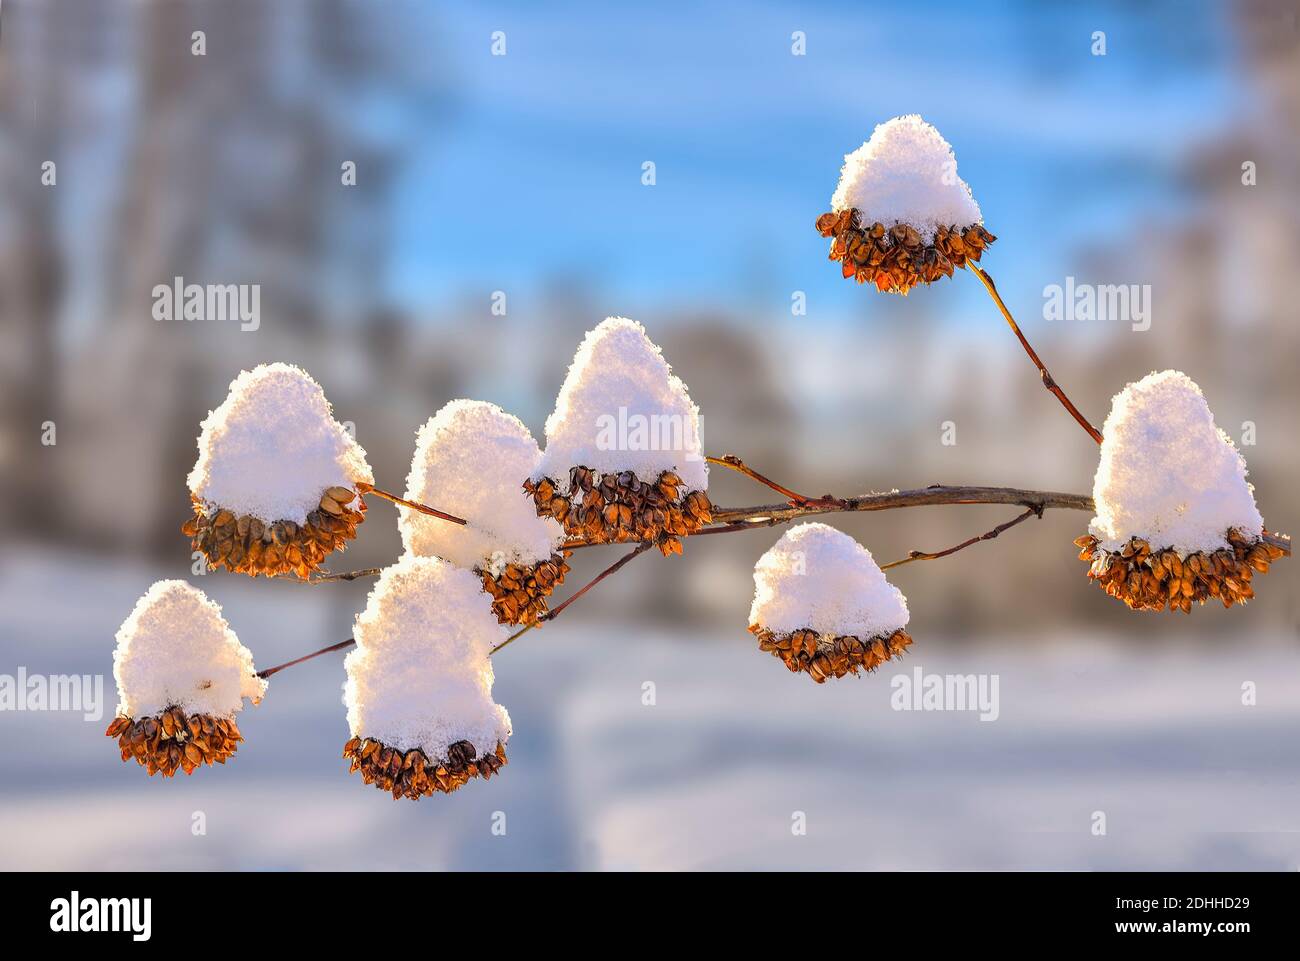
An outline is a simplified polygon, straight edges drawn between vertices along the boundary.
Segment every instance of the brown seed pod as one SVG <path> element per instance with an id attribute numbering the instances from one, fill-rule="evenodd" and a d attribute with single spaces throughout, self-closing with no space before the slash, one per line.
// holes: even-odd
<path id="1" fill-rule="evenodd" d="M 200 552 L 212 568 L 224 567 L 239 574 L 273 576 L 292 573 L 305 580 L 318 569 L 329 553 L 345 549 L 347 541 L 355 538 L 358 525 L 363 522 L 367 506 L 364 499 L 345 487 L 330 487 L 322 493 L 318 508 L 310 513 L 303 525 L 287 520 L 267 522 L 249 515 L 237 516 L 229 509 L 208 507 L 200 499 L 192 497 L 193 516 L 181 526 L 181 532 L 191 539 L 192 550 Z"/>
<path id="2" fill-rule="evenodd" d="M 1208 600 L 1218 600 L 1226 608 L 1245 603 L 1255 596 L 1251 580 L 1256 573 L 1266 573 L 1271 563 L 1286 555 L 1283 550 L 1259 538 L 1251 538 L 1232 528 L 1224 535 L 1228 546 L 1212 552 L 1194 552 L 1183 556 L 1173 548 L 1152 549 L 1147 541 L 1134 537 L 1115 551 L 1102 548 L 1097 538 L 1087 533 L 1073 542 L 1080 548 L 1079 559 L 1089 563 L 1087 576 L 1108 594 L 1121 600 L 1131 609 L 1146 611 L 1178 611 L 1189 613 L 1193 603 L 1203 605 Z"/>
<path id="3" fill-rule="evenodd" d="M 474 777 L 489 779 L 507 763 L 504 744 L 498 743 L 494 752 L 477 757 L 475 747 L 469 741 L 459 741 L 449 746 L 447 758 L 430 760 L 420 748 L 403 751 L 384 745 L 374 739 L 353 737 L 345 744 L 342 757 L 350 761 L 349 773 L 360 772 L 364 782 L 391 794 L 394 799 L 405 797 L 415 800 L 438 793 L 452 793 Z"/>
<path id="4" fill-rule="evenodd" d="M 861 225 L 859 211 L 851 209 L 821 214 L 815 226 L 824 237 L 833 238 L 829 256 L 831 260 L 841 261 L 843 277 L 856 279 L 858 283 L 872 282 L 882 292 L 907 294 L 916 284 L 928 284 L 945 277 L 952 277 L 956 268 L 965 268 L 968 261 L 979 261 L 985 248 L 997 239 L 979 224 L 960 229 L 955 225 L 938 227 L 930 244 L 924 243 L 916 228 L 908 224 L 896 224 L 888 229 L 878 221 L 867 228 Z"/>
<path id="5" fill-rule="evenodd" d="M 123 761 L 135 760 L 151 776 L 159 773 L 166 777 L 173 777 L 179 769 L 188 775 L 201 766 L 224 762 L 236 752 L 238 743 L 243 740 L 234 719 L 202 714 L 187 715 L 180 707 L 170 706 L 158 714 L 137 719 L 121 716 L 115 717 L 106 730 L 106 736 L 117 738 Z"/>
<path id="6" fill-rule="evenodd" d="M 569 570 L 567 559 L 571 552 L 553 553 L 550 558 L 529 566 L 509 564 L 498 574 L 482 569 L 475 571 L 482 577 L 484 590 L 493 598 L 492 609 L 499 623 L 516 626 L 535 625 L 549 612 L 547 598 L 564 579 Z"/>
<path id="7" fill-rule="evenodd" d="M 818 684 L 850 674 L 857 675 L 860 670 L 873 671 L 884 662 L 901 656 L 912 643 L 912 637 L 902 628 L 889 635 L 864 639 L 851 635 L 835 636 L 820 634 L 808 628 L 779 634 L 758 625 L 752 625 L 747 629 L 757 637 L 760 650 L 768 652 L 781 660 L 792 673 L 806 673 Z"/>
<path id="8" fill-rule="evenodd" d="M 666 470 L 653 480 L 642 479 L 632 471 L 602 474 L 583 466 L 571 468 L 568 492 L 563 494 L 554 480 L 524 481 L 524 490 L 533 497 L 538 516 L 551 516 L 561 522 L 567 537 L 592 543 L 653 542 L 665 556 L 681 552 L 680 538 L 693 533 L 712 522 L 712 505 L 705 491 L 684 491 L 680 476 Z"/>

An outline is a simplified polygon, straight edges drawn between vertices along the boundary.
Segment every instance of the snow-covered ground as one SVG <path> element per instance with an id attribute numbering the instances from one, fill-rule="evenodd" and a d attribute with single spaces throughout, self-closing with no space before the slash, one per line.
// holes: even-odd
<path id="1" fill-rule="evenodd" d="M 661 630 L 592 624 L 581 609 L 497 655 L 495 699 L 509 709 L 515 728 L 508 767 L 490 783 L 474 782 L 450 797 L 396 802 L 348 775 L 339 752 L 349 733 L 341 700 L 342 657 L 329 655 L 274 677 L 265 700 L 239 716 L 247 741 L 229 765 L 164 782 L 122 762 L 103 732 L 115 703 L 111 670 L 113 633 L 148 583 L 171 572 L 126 564 L 102 567 L 69 556 L 0 550 L 0 673 L 103 673 L 107 716 L 92 723 L 70 713 L 0 711 L 0 869 L 444 868 L 1295 869 L 1300 861 L 1300 651 L 1258 638 L 1223 639 L 1240 652 L 1077 636 L 1048 645 L 944 644 L 922 635 L 899 667 L 818 687 L 758 650 L 742 626 L 725 637 L 672 636 Z M 216 600 L 262 667 L 343 638 L 370 585 L 269 584 L 216 574 L 194 580 Z M 893 711 L 890 679 L 923 672 L 996 674 L 999 719 L 984 723 L 973 713 Z M 1242 683 L 1257 684 L 1257 705 L 1242 705 Z M 1106 834 L 1092 833 L 1103 811 Z M 194 834 L 198 811 L 207 833 Z"/>

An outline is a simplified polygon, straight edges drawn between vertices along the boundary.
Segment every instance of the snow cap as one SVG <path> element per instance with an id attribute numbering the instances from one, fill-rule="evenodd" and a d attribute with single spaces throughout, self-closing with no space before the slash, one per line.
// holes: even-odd
<path id="1" fill-rule="evenodd" d="M 473 745 L 476 757 L 490 753 L 512 733 L 508 712 L 492 701 L 493 671 L 489 651 L 509 635 L 497 622 L 477 576 L 437 557 L 418 557 L 408 554 L 381 574 L 353 628 L 357 646 L 345 659 L 344 701 L 352 737 L 372 738 L 401 751 L 420 748 L 432 760 L 446 760 L 449 746 L 464 739 Z"/>
<path id="2" fill-rule="evenodd" d="M 650 340 L 640 322 L 612 316 L 587 333 L 575 356 L 546 425 L 546 449 L 532 479 L 549 477 L 567 490 L 570 468 L 581 465 L 603 473 L 633 470 L 642 481 L 653 481 L 666 469 L 678 474 L 687 490 L 707 490 L 707 466 L 701 449 L 699 408 L 689 398 L 686 385 L 672 372 L 659 347 Z"/>
<path id="3" fill-rule="evenodd" d="M 541 518 L 521 486 L 537 467 L 542 452 L 524 423 L 493 404 L 470 400 L 454 400 L 443 407 L 419 429 L 405 495 L 408 500 L 432 504 L 469 522 L 463 527 L 402 507 L 398 524 L 406 551 L 420 556 L 439 556 L 462 568 L 482 567 L 497 573 L 508 563 L 531 565 L 548 558 L 563 537 L 563 528 L 552 517 Z"/>
<path id="4" fill-rule="evenodd" d="M 117 715 L 138 719 L 159 713 L 174 704 L 190 714 L 197 713 L 229 718 L 242 708 L 243 697 L 258 701 L 266 691 L 267 681 L 256 676 L 252 655 L 229 627 L 218 606 L 200 590 L 181 580 L 159 580 L 138 601 L 117 632 L 113 666 L 119 700 Z"/>
<path id="5" fill-rule="evenodd" d="M 198 441 L 199 457 L 188 479 L 190 492 L 210 506 L 227 508 L 237 515 L 249 514 L 269 524 L 284 519 L 303 525 L 309 512 L 317 508 L 323 491 L 332 486 L 353 487 L 356 482 L 374 483 L 365 452 L 336 420 L 321 387 L 303 368 L 276 362 L 240 373 L 232 382 L 226 400 L 204 420 Z"/>
<path id="6" fill-rule="evenodd" d="M 968 185 L 957 175 L 956 160 L 952 148 L 935 127 L 916 114 L 898 117 L 877 125 L 870 139 L 845 157 L 841 177 L 831 203 L 833 212 L 856 207 L 864 227 L 879 222 L 887 228 L 899 223 L 912 225 L 926 243 L 932 242 L 937 226 L 955 226 L 962 229 L 982 222 L 981 213 Z"/>
<path id="7" fill-rule="evenodd" d="M 847 535 L 823 523 L 804 523 L 791 528 L 758 560 L 754 570 L 755 594 L 748 622 L 780 635 L 805 628 L 826 635 L 851 635 L 863 639 L 889 636 L 909 623 L 909 614 L 904 594 L 888 582 L 869 550 Z"/>
<path id="8" fill-rule="evenodd" d="M 1153 551 L 1171 547 L 1181 552 L 1212 551 L 1229 546 L 1224 535 L 1230 527 L 1251 538 L 1260 536 L 1264 524 L 1255 503 L 1244 460 L 1227 435 L 1219 429 L 1199 387 L 1181 371 L 1167 370 L 1150 374 L 1116 394 L 1103 429 L 1103 442 L 1093 492 L 1097 513 L 1089 529 L 1106 550 L 1117 550 L 1134 535 L 1148 541 Z"/>

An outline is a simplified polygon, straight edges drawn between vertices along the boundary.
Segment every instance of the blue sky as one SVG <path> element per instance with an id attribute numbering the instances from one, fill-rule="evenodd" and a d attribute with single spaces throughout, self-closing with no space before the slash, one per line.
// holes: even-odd
<path id="1" fill-rule="evenodd" d="M 429 53 L 445 63 L 451 90 L 450 114 L 423 134 L 398 194 L 393 285 L 397 299 L 423 310 L 504 288 L 519 304 L 557 275 L 583 278 L 612 312 L 717 307 L 786 311 L 792 289 L 807 290 L 811 312 L 833 321 L 860 310 L 861 292 L 840 279 L 811 223 L 827 206 L 843 157 L 890 116 L 918 111 L 947 136 L 999 242 L 989 264 L 1003 286 L 1037 292 L 1069 271 L 1081 248 L 1114 244 L 1134 218 L 1177 217 L 1181 201 L 1175 175 L 1187 146 L 1212 135 L 1235 106 L 1234 67 L 1219 7 L 1196 3 L 1077 5 L 1038 3 L 926 4 L 856 4 L 705 3 L 640 5 L 455 3 L 438 8 Z M 973 283 L 943 294 L 945 306 L 958 306 L 981 295 Z M 791 56 L 791 33 L 806 32 L 807 56 Z M 1093 30 L 1106 31 L 1107 56 L 1091 55 Z M 508 55 L 491 56 L 490 36 L 505 31 Z M 656 163 L 657 185 L 641 185 L 641 164 Z"/>

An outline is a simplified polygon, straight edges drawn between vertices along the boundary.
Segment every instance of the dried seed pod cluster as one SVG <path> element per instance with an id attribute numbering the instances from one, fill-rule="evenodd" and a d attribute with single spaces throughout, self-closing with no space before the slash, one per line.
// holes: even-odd
<path id="1" fill-rule="evenodd" d="M 547 559 L 528 566 L 509 564 L 497 574 L 483 568 L 476 571 L 482 577 L 484 591 L 492 597 L 492 609 L 500 624 L 517 626 L 538 624 L 548 613 L 548 597 L 563 580 L 569 569 L 567 558 L 571 552 L 558 552 Z"/>
<path id="2" fill-rule="evenodd" d="M 255 672 L 251 654 L 238 640 L 215 603 L 185 581 L 157 581 L 139 600 L 118 632 L 113 664 L 119 699 L 116 716 L 106 730 L 107 736 L 117 738 L 123 761 L 134 759 L 150 773 L 173 777 L 178 769 L 189 775 L 201 764 L 225 763 L 243 739 L 234 718 L 247 697 L 258 703 L 268 683 Z"/>
<path id="3" fill-rule="evenodd" d="M 259 366 L 236 377 L 224 402 L 204 419 L 198 440 L 199 456 L 188 478 L 194 513 L 181 529 L 210 565 L 257 576 L 292 572 L 304 578 L 317 568 L 325 556 L 354 537 L 366 506 L 354 492 L 374 482 L 364 452 L 334 416 L 320 385 L 300 367 L 280 363 Z"/>
<path id="4" fill-rule="evenodd" d="M 978 262 L 985 248 L 996 240 L 995 236 L 976 223 L 963 229 L 955 225 L 941 226 L 934 230 L 932 241 L 926 242 L 919 231 L 909 224 L 897 223 L 888 228 L 878 221 L 865 227 L 856 208 L 821 214 L 815 224 L 822 236 L 833 238 L 828 259 L 841 262 L 844 278 L 855 278 L 858 283 L 874 283 L 879 291 L 906 295 L 916 284 L 928 284 L 953 274 L 955 268 L 964 268 L 968 261 Z"/>
<path id="5" fill-rule="evenodd" d="M 1087 534 L 1075 540 L 1091 580 L 1135 610 L 1190 611 L 1191 605 L 1217 599 L 1227 607 L 1253 599 L 1252 578 L 1286 553 L 1264 540 L 1263 520 L 1256 506 L 1244 459 L 1217 425 L 1201 389 L 1182 372 L 1167 370 L 1150 374 L 1116 393 L 1105 425 L 1093 492 L 1097 512 Z"/>
<path id="6" fill-rule="evenodd" d="M 403 508 L 398 523 L 406 549 L 416 556 L 438 556 L 479 576 L 500 624 L 535 625 L 548 612 L 547 599 L 569 570 L 565 554 L 557 550 L 564 537 L 562 526 L 548 516 L 540 518 L 520 487 L 520 480 L 534 472 L 543 454 L 525 424 L 492 403 L 462 399 L 446 404 L 420 428 L 407 482 L 407 500 L 432 500 L 466 520 L 464 525 L 449 524 Z"/>
<path id="7" fill-rule="evenodd" d="M 778 634 L 758 625 L 750 625 L 749 630 L 759 639 L 759 649 L 781 659 L 790 671 L 807 673 L 816 683 L 823 683 L 829 678 L 840 678 L 848 674 L 858 675 L 859 670 L 873 671 L 886 661 L 901 656 L 913 640 L 905 630 L 900 629 L 887 636 L 862 639 L 852 635 L 833 636 L 820 634 L 810 628 Z"/>
<path id="8" fill-rule="evenodd" d="M 585 466 L 571 468 L 567 491 L 549 477 L 524 482 L 524 490 L 532 496 L 539 516 L 549 516 L 560 522 L 569 538 L 589 543 L 611 543 L 631 541 L 654 542 L 665 556 L 683 551 L 680 538 L 694 533 L 712 521 L 712 505 L 705 490 L 684 490 L 681 476 L 671 471 L 664 471 L 652 482 L 643 480 L 631 471 L 601 474 Z"/>
<path id="9" fill-rule="evenodd" d="M 119 715 L 112 721 L 105 732 L 107 736 L 117 738 L 123 762 L 135 759 L 151 776 L 159 772 L 165 777 L 173 777 L 179 769 L 189 776 L 201 765 L 222 764 L 236 752 L 238 744 L 243 738 L 234 719 L 203 713 L 188 714 L 178 706 L 172 706 L 158 714 L 136 719 Z"/>
<path id="10" fill-rule="evenodd" d="M 354 492 L 342 486 L 331 486 L 320 495 L 317 508 L 309 512 L 301 525 L 289 519 L 269 523 L 249 514 L 238 516 L 230 509 L 208 506 L 196 498 L 192 499 L 194 515 L 181 526 L 182 533 L 190 537 L 192 550 L 202 553 L 211 568 L 224 568 L 236 573 L 272 576 L 291 573 L 306 580 L 331 552 L 345 549 L 347 541 L 355 538 L 358 525 L 364 521 L 367 504 Z"/>
<path id="11" fill-rule="evenodd" d="M 406 555 L 381 574 L 353 628 L 357 646 L 344 660 L 347 679 L 344 690 L 351 736 L 344 751 L 353 772 L 394 796 L 413 799 L 457 789 L 473 777 L 491 777 L 505 762 L 505 749 L 511 730 L 509 714 L 492 700 L 493 670 L 489 652 L 508 635 L 495 616 L 477 575 L 440 558 Z M 475 745 L 496 745 L 479 757 Z"/>
<path id="12" fill-rule="evenodd" d="M 904 596 L 887 580 L 869 551 L 850 537 L 824 524 L 810 523 L 793 527 L 759 559 L 754 571 L 755 593 L 748 628 L 758 639 L 760 649 L 780 658 L 791 672 L 808 674 L 816 683 L 872 669 L 901 654 L 913 641 L 905 629 L 909 616 Z"/>
<path id="13" fill-rule="evenodd" d="M 449 745 L 446 759 L 430 760 L 419 747 L 404 751 L 389 747 L 374 739 L 354 737 L 343 748 L 343 757 L 351 761 L 349 773 L 360 772 L 364 782 L 391 794 L 394 799 L 405 798 L 415 800 L 438 793 L 450 794 L 475 777 L 489 779 L 507 763 L 504 745 L 498 743 L 494 752 L 476 756 L 476 748 L 468 741 L 462 740 Z"/>
<path id="14" fill-rule="evenodd" d="M 968 185 L 958 176 L 954 151 L 938 130 L 915 114 L 891 119 L 877 126 L 868 141 L 846 156 L 829 212 L 818 217 L 816 227 L 824 237 L 833 238 L 829 258 L 841 262 L 843 277 L 874 283 L 880 291 L 907 294 L 916 284 L 929 284 L 980 258 L 984 249 L 996 239 L 982 225 L 982 217 Z"/>
<path id="15" fill-rule="evenodd" d="M 612 316 L 588 333 L 577 351 L 546 426 L 546 450 L 523 488 L 533 498 L 537 515 L 559 521 L 569 539 L 590 543 L 647 542 L 656 544 L 665 555 L 681 552 L 681 538 L 711 522 L 712 506 L 707 495 L 708 471 L 699 436 L 699 409 L 639 322 Z"/>
<path id="16" fill-rule="evenodd" d="M 1101 548 L 1097 538 L 1090 534 L 1076 539 L 1080 559 L 1089 562 L 1088 577 L 1111 596 L 1121 600 L 1133 610 L 1190 612 L 1192 603 L 1203 604 L 1208 600 L 1219 600 L 1226 609 L 1235 604 L 1244 604 L 1255 596 L 1251 581 L 1255 573 L 1267 573 L 1271 562 L 1285 556 L 1282 549 L 1257 538 L 1251 539 L 1233 528 L 1224 535 L 1228 546 L 1214 551 L 1184 553 L 1172 548 L 1152 549 L 1147 540 L 1133 537 L 1118 552 Z"/>

